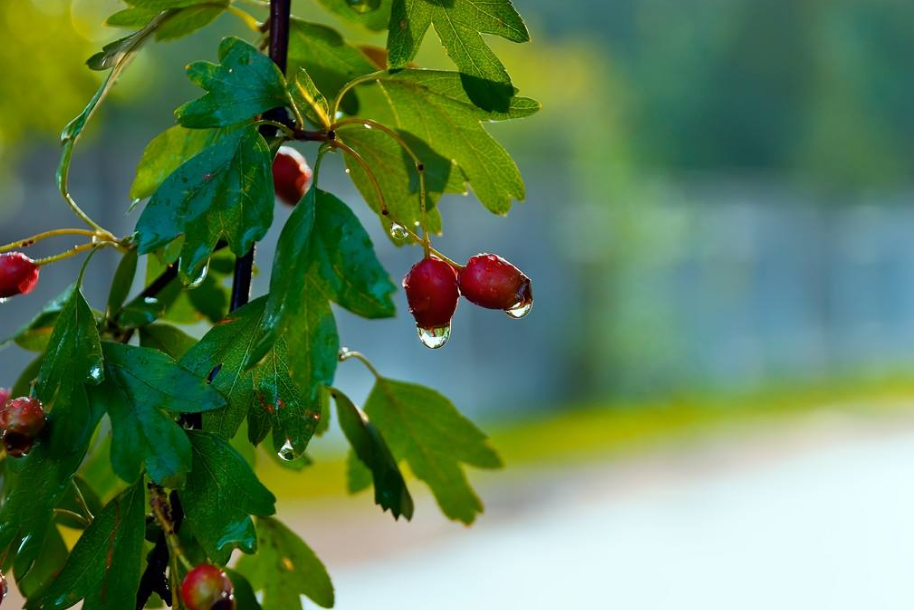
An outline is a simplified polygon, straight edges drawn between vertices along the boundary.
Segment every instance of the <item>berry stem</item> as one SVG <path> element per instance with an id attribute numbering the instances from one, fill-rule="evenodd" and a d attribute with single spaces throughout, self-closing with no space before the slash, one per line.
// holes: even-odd
<path id="1" fill-rule="evenodd" d="M 330 130 L 336 130 L 340 127 L 350 125 L 358 125 L 370 129 L 377 129 L 394 139 L 411 158 L 415 166 L 419 181 L 420 193 L 420 208 L 422 216 L 423 242 L 427 259 L 431 252 L 431 243 L 427 228 L 427 194 L 425 178 L 425 167 L 423 162 L 403 138 L 392 129 L 374 120 L 359 118 L 349 118 L 338 121 L 330 126 Z"/>
<path id="2" fill-rule="evenodd" d="M 358 85 L 369 82 L 386 73 L 384 70 L 362 76 L 351 81 L 344 85 L 335 98 L 332 110 L 331 116 L 334 117 L 338 115 L 342 100 L 346 94 Z"/>
<path id="3" fill-rule="evenodd" d="M 356 351 L 346 350 L 340 352 L 339 359 L 344 362 L 351 359 L 359 360 L 378 380 L 383 378 L 377 369 L 363 353 Z"/>
<path id="4" fill-rule="evenodd" d="M 76 256 L 83 252 L 99 249 L 106 246 L 112 246 L 116 242 L 106 241 L 84 244 L 74 247 L 59 254 L 40 259 L 35 260 L 34 263 L 39 266 L 43 266 Z"/>
<path id="5" fill-rule="evenodd" d="M 87 528 L 91 525 L 92 521 L 84 516 L 72 511 L 65 509 L 60 508 L 56 508 L 52 511 L 58 515 L 66 516 L 72 519 L 77 522 L 85 528 Z"/>
<path id="6" fill-rule="evenodd" d="M 58 236 L 73 235 L 92 237 L 101 240 L 105 239 L 107 236 L 94 230 L 69 228 L 67 229 L 58 229 L 46 231 L 5 245 L 0 246 L 0 253 L 27 248 L 42 240 Z"/>
<path id="7" fill-rule="evenodd" d="M 251 14 L 231 4 L 225 7 L 225 9 L 239 18 L 247 27 L 255 32 L 260 33 L 261 31 L 261 23 Z M 217 4 L 213 6 L 223 7 L 225 5 Z"/>
<path id="8" fill-rule="evenodd" d="M 262 119 L 256 123 L 259 125 L 264 125 L 274 127 L 283 131 L 286 135 L 287 139 L 295 139 L 296 135 L 296 131 L 287 125 L 281 122 L 267 119 Z"/>
<path id="9" fill-rule="evenodd" d="M 379 183 L 374 173 L 369 165 L 360 154 L 346 144 L 334 139 L 329 141 L 330 146 L 337 148 L 350 155 L 360 166 L 365 172 L 369 178 L 376 192 L 379 202 L 380 211 L 383 216 L 390 217 L 390 213 L 388 208 L 382 191 Z"/>

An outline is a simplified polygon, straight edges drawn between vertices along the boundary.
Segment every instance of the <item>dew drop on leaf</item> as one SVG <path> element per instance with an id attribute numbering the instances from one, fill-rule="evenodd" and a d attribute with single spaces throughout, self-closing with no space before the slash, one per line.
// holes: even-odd
<path id="1" fill-rule="evenodd" d="M 192 290 L 199 287 L 205 280 L 208 274 L 209 268 L 209 260 L 207 262 L 196 276 L 192 278 L 185 276 L 187 275 L 182 274 L 181 279 L 187 289 Z"/>
<path id="2" fill-rule="evenodd" d="M 93 383 L 97 384 L 102 381 L 103 377 L 103 372 L 102 367 L 98 365 L 94 365 L 89 369 L 88 377 Z"/>
<path id="3" fill-rule="evenodd" d="M 391 237 L 397 240 L 403 240 L 408 239 L 409 235 L 408 231 L 405 226 L 395 222 L 390 225 L 390 233 Z"/>
<path id="4" fill-rule="evenodd" d="M 427 328 L 417 327 L 418 335 L 421 343 L 430 349 L 438 349 L 444 346 L 449 340 L 451 329 L 451 325 L 429 329 Z"/>
<path id="5" fill-rule="evenodd" d="M 278 457 L 284 461 L 290 462 L 296 459 L 298 456 L 291 439 L 287 438 L 285 442 L 277 453 Z"/>
<path id="6" fill-rule="evenodd" d="M 350 8 L 356 12 L 361 13 L 367 13 L 376 10 L 380 7 L 380 0 L 347 0 L 347 3 Z"/>

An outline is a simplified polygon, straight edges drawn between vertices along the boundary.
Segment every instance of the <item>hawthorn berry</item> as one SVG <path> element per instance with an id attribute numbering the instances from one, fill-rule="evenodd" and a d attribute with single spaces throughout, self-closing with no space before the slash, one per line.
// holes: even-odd
<path id="1" fill-rule="evenodd" d="M 27 294 L 33 290 L 39 278 L 39 268 L 34 261 L 20 252 L 0 254 L 0 298 L 7 298 L 22 294 Z"/>
<path id="2" fill-rule="evenodd" d="M 0 410 L 8 402 L 11 397 L 11 393 L 10 389 L 6 388 L 0 388 Z"/>
<path id="3" fill-rule="evenodd" d="M 275 192 L 281 201 L 292 206 L 298 203 L 310 187 L 313 177 L 313 173 L 304 156 L 294 148 L 284 146 L 280 147 L 274 160 L 272 168 Z"/>
<path id="4" fill-rule="evenodd" d="M 41 402 L 37 399 L 29 397 L 21 397 L 8 401 L 0 410 L 0 431 L 4 445 L 8 454 L 13 457 L 21 457 L 27 454 L 30 450 L 34 441 L 42 431 L 46 423 L 46 416 Z"/>
<path id="5" fill-rule="evenodd" d="M 0 603 L 2 603 L 2 600 L 7 596 L 8 592 L 8 586 L 7 581 L 4 575 L 0 573 Z"/>
<path id="6" fill-rule="evenodd" d="M 457 308 L 459 293 L 456 270 L 447 263 L 435 257 L 429 257 L 414 265 L 403 281 L 410 311 L 415 318 L 422 342 L 429 347 L 435 348 L 443 346 L 447 339 L 452 318 Z"/>
<path id="7" fill-rule="evenodd" d="M 188 610 L 235 610 L 235 603 L 233 584 L 227 575 L 220 568 L 207 564 L 201 564 L 192 569 L 185 577 L 181 586 L 181 597 Z"/>
<path id="8" fill-rule="evenodd" d="M 471 258 L 458 275 L 459 288 L 463 296 L 473 303 L 483 308 L 504 310 L 513 317 L 522 317 L 530 311 L 533 301 L 531 280 L 516 267 L 505 259 L 493 254 L 480 254 Z"/>

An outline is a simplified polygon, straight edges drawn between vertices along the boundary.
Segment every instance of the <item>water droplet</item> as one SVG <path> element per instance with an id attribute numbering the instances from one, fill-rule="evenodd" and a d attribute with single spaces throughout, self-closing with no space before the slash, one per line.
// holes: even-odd
<path id="1" fill-rule="evenodd" d="M 98 365 L 95 365 L 90 368 L 88 375 L 89 379 L 96 384 L 102 381 L 103 377 L 103 371 L 102 367 Z"/>
<path id="2" fill-rule="evenodd" d="M 531 311 L 533 307 L 533 298 L 524 299 L 505 311 L 508 316 L 513 319 L 520 319 L 526 317 Z"/>
<path id="3" fill-rule="evenodd" d="M 347 3 L 350 8 L 356 12 L 361 13 L 367 13 L 378 9 L 380 5 L 380 0 L 347 0 Z"/>
<path id="4" fill-rule="evenodd" d="M 279 450 L 277 456 L 282 460 L 288 462 L 295 460 L 298 456 L 291 439 L 286 438 L 285 442 Z"/>
<path id="5" fill-rule="evenodd" d="M 194 278 L 189 278 L 182 273 L 182 280 L 188 290 L 192 290 L 199 287 L 205 280 L 208 274 L 209 268 L 209 261 L 207 261 L 205 265 L 201 268 L 199 273 Z"/>
<path id="6" fill-rule="evenodd" d="M 5 298 L 0 298 L 0 304 L 6 303 L 7 302 L 10 300 L 8 297 L 3 297 Z"/>
<path id="7" fill-rule="evenodd" d="M 404 240 L 409 237 L 409 233 L 407 229 L 402 225 L 395 222 L 390 225 L 390 234 L 392 238 L 399 240 Z"/>
<path id="8" fill-rule="evenodd" d="M 427 329 L 428 328 L 417 327 L 418 334 L 419 338 L 423 345 L 430 349 L 438 349 L 444 346 L 449 340 L 451 329 L 450 324 L 449 326 Z"/>
<path id="9" fill-rule="evenodd" d="M 352 352 L 349 348 L 344 346 L 340 348 L 338 357 L 341 362 L 345 361 L 352 357 Z"/>
<path id="10" fill-rule="evenodd" d="M 141 203 L 142 199 L 140 198 L 136 198 L 134 199 L 133 199 L 129 206 L 127 210 L 127 214 L 131 212 Z"/>

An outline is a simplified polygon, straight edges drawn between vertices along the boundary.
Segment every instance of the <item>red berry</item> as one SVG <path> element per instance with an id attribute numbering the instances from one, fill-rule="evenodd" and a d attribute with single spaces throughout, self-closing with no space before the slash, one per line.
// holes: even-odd
<path id="1" fill-rule="evenodd" d="M 7 298 L 22 294 L 27 294 L 33 290 L 39 278 L 39 268 L 32 259 L 19 252 L 0 254 L 0 298 Z"/>
<path id="2" fill-rule="evenodd" d="M 0 411 L 0 430 L 7 453 L 13 457 L 21 457 L 28 453 L 34 441 L 42 431 L 46 423 L 46 416 L 41 402 L 35 398 L 25 397 L 20 397 L 7 402 Z"/>
<path id="3" fill-rule="evenodd" d="M 294 148 L 281 146 L 278 151 L 273 163 L 273 174 L 275 193 L 283 203 L 294 206 L 300 201 L 310 187 L 312 181 L 313 173 L 304 156 Z"/>
<path id="4" fill-rule="evenodd" d="M 4 575 L 0 574 L 0 604 L 2 601 L 7 595 L 8 591 L 8 586 L 7 581 Z"/>
<path id="5" fill-rule="evenodd" d="M 11 391 L 6 388 L 0 388 L 0 410 L 8 402 L 11 396 Z"/>
<path id="6" fill-rule="evenodd" d="M 512 264 L 497 255 L 489 254 L 480 254 L 469 259 L 466 266 L 459 272 L 459 285 L 462 295 L 473 303 L 481 307 L 509 311 L 517 311 L 528 307 L 533 302 L 531 280 Z"/>
<path id="7" fill-rule="evenodd" d="M 181 596 L 188 610 L 234 610 L 235 604 L 232 582 L 224 572 L 215 566 L 202 563 L 189 572 L 184 579 L 181 586 Z"/>
<path id="8" fill-rule="evenodd" d="M 456 309 L 459 297 L 456 272 L 449 264 L 437 258 L 432 257 L 425 259 L 414 265 L 403 281 L 403 286 L 406 292 L 410 311 L 421 329 L 435 329 L 449 326 Z"/>

